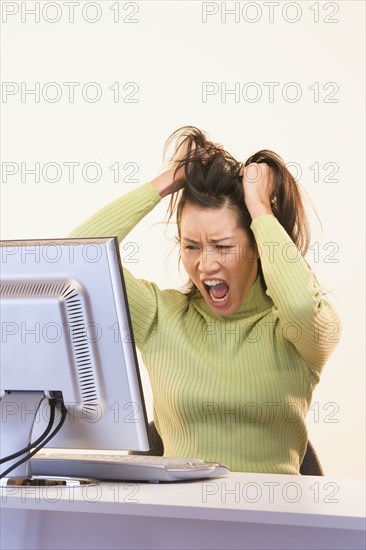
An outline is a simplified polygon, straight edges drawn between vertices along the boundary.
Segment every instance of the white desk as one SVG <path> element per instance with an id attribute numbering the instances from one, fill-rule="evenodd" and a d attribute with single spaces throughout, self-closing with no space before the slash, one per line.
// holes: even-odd
<path id="1" fill-rule="evenodd" d="M 365 548 L 365 494 L 363 479 L 240 473 L 233 473 L 230 477 L 176 484 L 134 484 L 109 482 L 82 488 L 15 488 L 1 489 L 1 534 L 0 547 L 7 550 L 14 549 L 130 549 L 292 549 L 342 549 L 353 550 Z"/>

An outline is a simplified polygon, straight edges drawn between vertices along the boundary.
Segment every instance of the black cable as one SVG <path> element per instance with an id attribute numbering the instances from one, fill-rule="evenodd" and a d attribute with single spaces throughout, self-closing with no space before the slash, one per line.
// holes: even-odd
<path id="1" fill-rule="evenodd" d="M 37 440 L 31 443 L 26 447 L 17 452 L 0 459 L 0 464 L 2 464 L 16 458 L 21 455 L 26 453 L 41 443 L 47 436 L 51 430 L 54 422 L 55 417 L 55 413 L 56 399 L 53 398 L 48 400 L 50 407 L 50 417 L 49 422 L 47 427 Z"/>
<path id="2" fill-rule="evenodd" d="M 5 477 L 14 469 L 31 458 L 34 455 L 42 448 L 56 435 L 63 425 L 65 421 L 67 413 L 67 410 L 63 403 L 61 403 L 61 417 L 60 421 L 56 427 L 50 435 L 35 449 L 25 457 L 20 460 L 14 464 L 4 472 L 0 475 L 0 479 Z"/>

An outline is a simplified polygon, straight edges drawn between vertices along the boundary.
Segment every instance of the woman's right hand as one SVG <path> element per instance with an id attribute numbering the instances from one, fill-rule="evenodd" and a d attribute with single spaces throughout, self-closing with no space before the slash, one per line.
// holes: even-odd
<path id="1" fill-rule="evenodd" d="M 170 167 L 150 182 L 157 190 L 161 197 L 171 194 L 178 191 L 183 188 L 185 183 L 184 166 L 182 166 L 175 175 L 176 168 L 179 162 L 185 158 L 187 154 L 187 142 L 183 143 L 176 154 L 170 162 Z"/>
<path id="2" fill-rule="evenodd" d="M 178 191 L 184 187 L 185 179 L 184 166 L 180 167 L 176 174 L 174 174 L 178 163 L 187 156 L 187 147 L 188 139 L 187 142 L 182 144 L 182 145 L 171 161 L 169 169 L 165 171 L 150 182 L 157 190 L 161 197 L 171 194 Z M 202 152 L 202 160 L 208 157 L 204 149 L 199 147 Z M 195 151 L 196 146 L 194 143 L 191 150 L 191 153 Z M 217 144 L 218 148 L 223 149 L 223 145 Z"/>
<path id="3" fill-rule="evenodd" d="M 184 185 L 184 178 L 179 177 L 179 173 L 174 177 L 175 166 L 163 172 L 151 181 L 151 183 L 159 193 L 161 197 L 164 197 L 175 192 L 180 190 Z"/>

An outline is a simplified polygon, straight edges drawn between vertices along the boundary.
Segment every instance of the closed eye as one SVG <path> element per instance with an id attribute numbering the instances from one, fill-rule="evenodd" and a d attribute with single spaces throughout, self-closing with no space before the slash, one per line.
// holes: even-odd
<path id="1" fill-rule="evenodd" d="M 221 249 L 228 249 L 233 248 L 233 246 L 227 245 L 216 245 L 216 248 Z M 192 245 L 187 245 L 183 248 L 191 250 L 196 249 L 199 247 Z"/>

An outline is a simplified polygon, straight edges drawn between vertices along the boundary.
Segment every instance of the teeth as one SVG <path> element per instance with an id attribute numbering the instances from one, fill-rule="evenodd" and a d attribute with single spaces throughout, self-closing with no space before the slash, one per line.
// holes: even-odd
<path id="1" fill-rule="evenodd" d="M 223 298 L 215 298 L 212 293 L 210 288 L 209 291 L 208 291 L 212 301 L 217 303 L 225 301 L 227 297 L 227 293 Z M 204 283 L 204 284 L 210 287 L 223 282 L 224 281 L 218 280 L 207 280 L 202 282 Z"/>
<path id="2" fill-rule="evenodd" d="M 222 302 L 226 300 L 227 294 L 222 298 L 215 298 L 211 292 L 210 290 L 209 292 L 210 296 L 213 302 Z"/>
<path id="3" fill-rule="evenodd" d="M 209 286 L 213 286 L 222 282 L 224 281 L 216 280 L 209 280 L 207 281 L 203 281 L 204 283 L 205 284 Z"/>

